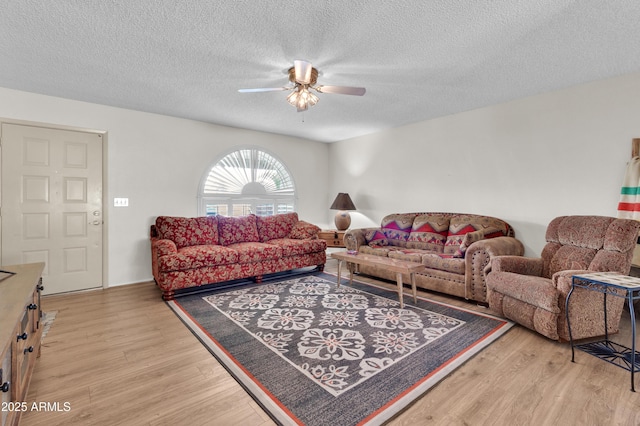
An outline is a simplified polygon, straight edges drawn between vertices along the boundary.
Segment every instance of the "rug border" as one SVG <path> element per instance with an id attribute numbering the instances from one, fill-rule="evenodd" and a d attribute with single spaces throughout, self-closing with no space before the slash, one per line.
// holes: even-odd
<path id="1" fill-rule="evenodd" d="M 184 322 L 187 327 L 232 376 L 250 395 L 254 401 L 264 409 L 267 415 L 277 422 L 287 425 L 302 425 L 303 423 L 291 412 L 250 373 L 212 336 L 197 323 L 189 313 L 185 311 L 181 305 L 174 300 L 166 302 L 175 314 Z"/>
<path id="2" fill-rule="evenodd" d="M 418 296 L 420 300 L 480 316 L 500 321 L 498 325 L 465 349 L 414 384 L 393 400 L 372 413 L 357 424 L 370 426 L 379 425 L 389 420 L 407 408 L 422 395 L 458 368 L 511 329 L 516 324 L 507 319 L 424 297 Z M 272 394 L 247 370 L 212 336 L 179 304 L 179 300 L 165 301 L 169 307 L 205 347 L 249 394 L 255 402 L 263 408 L 267 415 L 279 424 L 288 425 L 302 425 L 303 423 Z M 354 279 L 357 284 L 366 287 L 368 286 L 398 294 L 388 288 L 383 286 Z M 328 275 L 337 278 L 337 274 L 324 271 L 310 271 L 307 275 Z M 348 283 L 348 278 L 341 278 L 341 284 Z"/>

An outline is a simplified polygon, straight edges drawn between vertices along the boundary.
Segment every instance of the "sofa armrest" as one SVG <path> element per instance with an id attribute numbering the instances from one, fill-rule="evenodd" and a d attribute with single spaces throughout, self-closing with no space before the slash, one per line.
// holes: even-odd
<path id="1" fill-rule="evenodd" d="M 155 255 L 158 257 L 177 253 L 177 248 L 176 244 L 172 241 L 167 239 L 158 239 L 152 242 L 152 250 L 155 250 Z"/>
<path id="2" fill-rule="evenodd" d="M 603 293 L 577 287 L 571 296 L 569 309 L 572 333 L 574 339 L 580 339 L 588 337 L 600 336 L 605 334 L 604 327 L 605 319 L 603 306 L 606 306 L 608 331 L 613 334 L 619 332 L 619 324 L 625 300 L 626 290 L 609 288 L 609 291 L 616 293 L 618 297 L 611 297 L 607 299 L 606 305 L 603 305 Z M 560 341 L 569 341 L 568 327 L 566 317 L 566 302 L 568 294 L 572 286 L 572 276 L 577 275 L 582 275 L 595 272 L 588 270 L 565 270 L 556 272 L 551 278 L 553 285 L 557 290 L 558 296 L 558 305 L 560 312 L 558 319 L 558 333 Z"/>
<path id="3" fill-rule="evenodd" d="M 157 284 L 160 281 L 158 265 L 158 259 L 162 256 L 173 254 L 177 254 L 177 247 L 173 241 L 166 239 L 161 239 L 153 237 L 151 239 L 151 250 L 152 272 L 153 276 Z"/>
<path id="4" fill-rule="evenodd" d="M 365 237 L 366 234 L 370 231 L 378 229 L 379 230 L 381 228 L 359 228 L 357 229 L 351 229 L 346 232 L 344 236 L 344 242 L 347 250 L 353 250 L 357 251 L 361 245 L 366 245 L 367 243 Z"/>
<path id="5" fill-rule="evenodd" d="M 524 253 L 524 246 L 520 241 L 513 237 L 498 237 L 496 238 L 486 239 L 475 242 L 469 246 L 465 254 L 465 274 L 466 298 L 481 301 L 486 301 L 486 276 L 491 269 L 491 265 L 493 260 L 502 256 L 507 256 L 515 258 L 521 258 Z"/>
<path id="6" fill-rule="evenodd" d="M 538 276 L 538 277 L 542 276 L 543 270 L 543 262 L 541 258 L 528 258 L 520 256 L 499 256 L 492 259 L 490 270 L 496 272 L 509 272 L 523 275 Z"/>
<path id="7" fill-rule="evenodd" d="M 571 288 L 572 284 L 572 277 L 575 275 L 582 275 L 595 272 L 594 271 L 584 270 L 563 270 L 555 273 L 552 277 L 552 282 L 554 286 L 562 296 L 563 301 L 568 294 Z"/>
<path id="8" fill-rule="evenodd" d="M 317 239 L 320 231 L 320 227 L 305 221 L 299 220 L 293 227 L 289 235 L 289 238 L 296 239 Z"/>

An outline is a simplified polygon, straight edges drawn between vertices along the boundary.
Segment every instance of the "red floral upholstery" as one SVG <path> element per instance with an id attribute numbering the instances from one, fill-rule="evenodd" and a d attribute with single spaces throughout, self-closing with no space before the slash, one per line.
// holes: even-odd
<path id="1" fill-rule="evenodd" d="M 159 271 L 166 272 L 187 269 L 200 268 L 206 266 L 212 266 L 237 263 L 239 258 L 237 251 L 218 245 L 201 245 L 199 246 L 192 246 L 179 249 L 177 253 L 168 255 L 160 256 L 158 264 Z"/>
<path id="2" fill-rule="evenodd" d="M 166 300 L 173 298 L 176 290 L 208 284 L 253 277 L 257 281 L 261 281 L 262 275 L 311 266 L 317 266 L 322 269 L 326 260 L 326 241 L 317 238 L 319 227 L 304 221 L 299 221 L 296 212 L 257 219 L 255 215 L 240 217 L 215 217 L 183 218 L 160 216 L 151 228 L 152 273 Z"/>
<path id="3" fill-rule="evenodd" d="M 216 217 L 201 217 L 191 218 L 179 217 L 161 216 L 156 219 L 156 227 L 160 238 L 170 240 L 175 243 L 177 248 L 199 245 L 212 244 L 218 244 L 218 222 Z"/>
<path id="4" fill-rule="evenodd" d="M 231 244 L 245 242 L 256 242 L 260 241 L 257 229 L 256 216 L 252 214 L 239 217 L 232 217 L 218 216 L 218 227 L 220 244 L 227 246 Z"/>
<path id="5" fill-rule="evenodd" d="M 177 248 L 176 244 L 172 241 L 168 239 L 163 239 L 157 241 L 156 247 L 157 253 L 157 257 L 160 257 L 177 253 Z"/>
<path id="6" fill-rule="evenodd" d="M 228 248 L 232 249 L 238 254 L 238 263 L 243 263 L 259 262 L 265 259 L 276 259 L 283 256 L 283 252 L 282 248 L 275 245 L 256 242 L 246 242 L 242 243 L 238 243 L 228 246 Z"/>
<path id="7" fill-rule="evenodd" d="M 256 217 L 257 227 L 260 242 L 264 242 L 275 239 L 284 238 L 288 236 L 298 221 L 298 217 L 297 213 L 294 212 L 278 215 L 259 217 L 261 216 Z"/>
<path id="8" fill-rule="evenodd" d="M 289 238 L 296 239 L 304 239 L 317 238 L 317 235 L 320 230 L 318 226 L 312 224 L 304 221 L 298 221 L 294 226 L 289 235 Z"/>
<path id="9" fill-rule="evenodd" d="M 269 244 L 275 245 L 281 247 L 284 253 L 290 256 L 293 255 L 298 255 L 308 253 L 319 252 L 326 249 L 326 241 L 319 239 L 295 239 L 286 238 L 282 239 L 277 239 L 269 241 Z"/>

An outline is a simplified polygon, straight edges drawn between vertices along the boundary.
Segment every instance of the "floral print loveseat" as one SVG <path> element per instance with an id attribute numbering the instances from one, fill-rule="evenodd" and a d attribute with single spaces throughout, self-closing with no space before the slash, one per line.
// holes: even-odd
<path id="1" fill-rule="evenodd" d="M 417 287 L 444 293 L 487 304 L 486 276 L 493 257 L 503 255 L 514 255 L 521 256 L 525 253 L 523 244 L 515 238 L 514 230 L 507 222 L 494 217 L 471 214 L 445 213 L 396 213 L 383 217 L 380 228 L 369 228 L 353 229 L 346 232 L 344 239 L 347 249 L 365 253 L 403 260 L 422 263 L 426 268 L 415 275 Z M 382 267 L 359 265 L 358 272 L 395 281 L 395 272 L 386 270 Z M 409 277 L 404 278 L 408 283 Z"/>
<path id="2" fill-rule="evenodd" d="M 191 218 L 181 217 L 159 216 L 150 231 L 153 276 L 165 300 L 174 299 L 176 290 L 237 279 L 251 278 L 260 283 L 263 275 L 316 265 L 322 271 L 326 262 L 326 241 L 317 238 L 319 227 L 299 219 L 296 212 L 263 217 L 252 215 L 237 217 L 213 216 Z"/>

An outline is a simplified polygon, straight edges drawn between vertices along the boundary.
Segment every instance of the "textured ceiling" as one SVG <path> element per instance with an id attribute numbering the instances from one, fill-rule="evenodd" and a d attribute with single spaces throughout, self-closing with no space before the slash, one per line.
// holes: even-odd
<path id="1" fill-rule="evenodd" d="M 322 1 L 247 0 L 189 1 L 147 0 L 0 0 L 0 86 L 31 92 L 327 142 L 341 140 L 411 123 L 640 70 L 640 0 L 403 0 L 326 0 Z M 320 72 L 318 84 L 367 87 L 364 97 L 319 93 L 320 103 L 301 114 L 286 102 L 286 92 L 240 94 L 238 88 L 281 87 L 287 83 L 286 71 L 296 58 L 310 61 Z"/>

